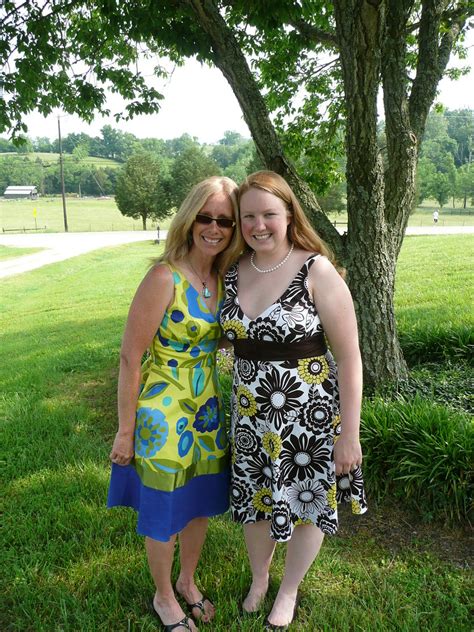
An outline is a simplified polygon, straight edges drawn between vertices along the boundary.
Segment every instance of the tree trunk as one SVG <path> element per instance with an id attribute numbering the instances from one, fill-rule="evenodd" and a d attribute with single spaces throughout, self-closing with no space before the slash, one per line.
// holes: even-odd
<path id="1" fill-rule="evenodd" d="M 146 231 L 147 229 L 146 220 L 147 222 L 147 216 L 146 214 L 142 214 L 142 222 L 143 230 Z"/>
<path id="2" fill-rule="evenodd" d="M 349 282 L 357 314 L 365 383 L 373 386 L 389 381 L 397 381 L 405 377 L 407 370 L 397 337 L 393 303 L 396 255 L 390 239 L 391 234 L 386 221 L 384 167 L 377 143 L 377 97 L 380 80 L 382 47 L 385 15 L 383 3 L 354 0 L 336 0 L 334 4 L 338 39 L 343 73 L 347 114 L 347 172 L 348 238 L 347 242 Z"/>

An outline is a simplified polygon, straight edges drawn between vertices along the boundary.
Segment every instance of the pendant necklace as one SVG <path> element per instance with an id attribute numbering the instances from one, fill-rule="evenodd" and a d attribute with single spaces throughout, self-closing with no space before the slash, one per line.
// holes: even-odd
<path id="1" fill-rule="evenodd" d="M 207 283 L 212 273 L 212 267 L 209 274 L 205 280 L 201 279 L 200 275 L 198 275 L 191 262 L 189 260 L 188 262 L 192 270 L 198 279 L 201 281 L 203 288 L 201 292 L 202 297 L 206 299 L 210 298 L 213 295 L 207 286 Z"/>
<path id="2" fill-rule="evenodd" d="M 272 272 L 276 270 L 285 264 L 288 260 L 294 248 L 294 244 L 292 243 L 289 251 L 283 260 L 279 263 L 272 267 L 267 269 L 262 269 L 257 267 L 255 263 L 254 264 L 255 251 L 253 251 L 250 257 L 250 261 L 251 265 L 257 272 L 262 273 L 268 273 Z"/>

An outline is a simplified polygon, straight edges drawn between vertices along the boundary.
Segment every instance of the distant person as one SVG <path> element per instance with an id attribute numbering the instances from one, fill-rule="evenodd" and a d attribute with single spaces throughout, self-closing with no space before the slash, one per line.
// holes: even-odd
<path id="1" fill-rule="evenodd" d="M 157 230 L 157 236 L 155 240 L 155 244 L 159 245 L 160 243 L 160 227 L 158 224 L 156 228 Z"/>
<path id="2" fill-rule="evenodd" d="M 439 212 L 438 210 L 434 210 L 433 215 L 433 220 L 434 224 L 437 224 L 439 219 Z"/>
<path id="3" fill-rule="evenodd" d="M 145 276 L 132 302 L 122 343 L 118 393 L 119 428 L 111 450 L 112 472 L 107 506 L 130 506 L 138 512 L 137 532 L 144 536 L 149 565 L 156 589 L 152 603 L 153 610 L 167 631 L 197 630 L 194 620 L 186 615 L 176 597 L 182 598 L 195 621 L 208 622 L 214 618 L 215 606 L 196 586 L 194 576 L 206 535 L 208 517 L 224 513 L 229 507 L 229 448 L 217 378 L 216 353 L 221 333 L 219 318 L 224 296 L 222 274 L 236 258 L 241 249 L 239 228 L 235 226 L 237 185 L 227 177 L 211 177 L 196 185 L 183 202 L 171 225 L 163 254 Z M 170 581 L 177 535 L 180 547 L 180 572 L 174 589 Z M 141 366 L 141 359 L 147 348 L 150 354 Z"/>

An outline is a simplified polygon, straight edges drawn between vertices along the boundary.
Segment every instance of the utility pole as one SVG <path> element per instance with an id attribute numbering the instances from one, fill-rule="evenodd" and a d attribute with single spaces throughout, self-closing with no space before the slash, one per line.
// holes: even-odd
<path id="1" fill-rule="evenodd" d="M 58 114 L 58 135 L 59 143 L 60 165 L 60 170 L 61 186 L 62 194 L 63 210 L 64 226 L 65 232 L 68 232 L 68 227 L 66 205 L 65 191 L 64 178 L 63 161 L 62 148 L 62 144 L 60 122 L 60 117 Z"/>

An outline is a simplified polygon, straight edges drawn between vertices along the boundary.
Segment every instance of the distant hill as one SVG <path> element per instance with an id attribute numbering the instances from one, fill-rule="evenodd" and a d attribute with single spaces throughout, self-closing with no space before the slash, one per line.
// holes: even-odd
<path id="1" fill-rule="evenodd" d="M 21 154 L 14 152 L 0 152 L 0 160 L 13 160 L 24 159 L 26 158 L 34 162 L 39 159 L 43 164 L 45 166 L 58 163 L 59 159 L 59 153 L 53 153 L 33 152 Z M 111 159 L 88 156 L 79 160 L 71 154 L 62 153 L 64 161 L 73 164 L 88 166 L 94 166 L 98 168 L 119 168 L 125 164 Z"/>

